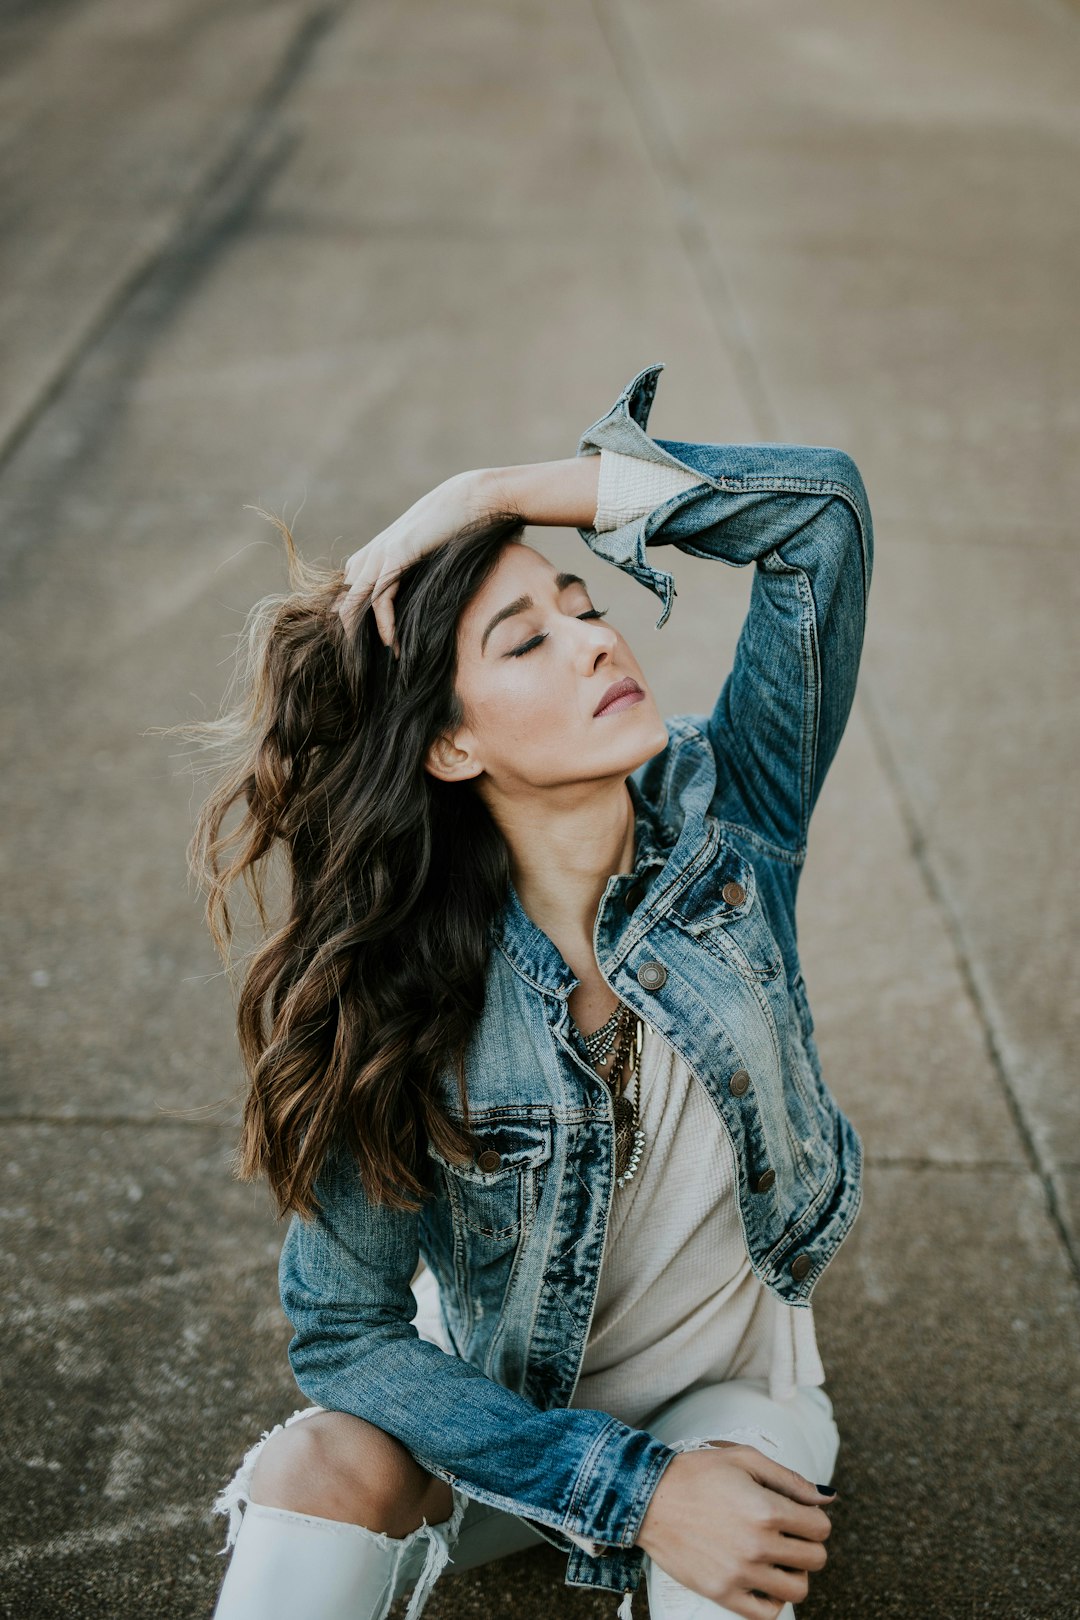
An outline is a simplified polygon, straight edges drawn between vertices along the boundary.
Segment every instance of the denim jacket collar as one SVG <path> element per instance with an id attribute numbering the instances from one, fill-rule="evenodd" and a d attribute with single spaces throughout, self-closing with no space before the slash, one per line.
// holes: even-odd
<path id="1" fill-rule="evenodd" d="M 648 769 L 648 762 L 626 780 L 634 809 L 636 832 L 635 856 L 630 872 L 610 876 L 598 909 L 594 935 L 600 961 L 617 959 L 630 916 L 621 901 L 636 884 L 641 886 L 643 903 L 655 889 L 669 895 L 679 888 L 678 878 L 692 864 L 701 844 L 709 837 L 708 810 L 716 788 L 715 758 L 703 735 L 686 718 L 669 719 L 667 793 L 654 806 L 637 779 Z M 564 1001 L 580 982 L 548 935 L 530 919 L 511 880 L 501 913 L 492 924 L 492 940 L 518 974 L 542 993 Z M 678 792 L 672 791 L 676 767 L 678 771 Z"/>

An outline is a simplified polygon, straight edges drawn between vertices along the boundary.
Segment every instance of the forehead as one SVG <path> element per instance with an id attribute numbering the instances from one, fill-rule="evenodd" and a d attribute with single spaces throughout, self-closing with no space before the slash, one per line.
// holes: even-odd
<path id="1" fill-rule="evenodd" d="M 465 608 L 461 620 L 461 629 L 470 630 L 478 624 L 482 627 L 493 612 L 515 597 L 552 589 L 558 569 L 543 554 L 523 542 L 513 542 L 504 547 L 492 572 Z"/>
<path id="2" fill-rule="evenodd" d="M 516 594 L 528 584 L 540 586 L 553 581 L 557 571 L 556 566 L 533 546 L 521 541 L 505 545 L 494 569 L 471 603 L 469 611 L 499 606 L 507 596 Z"/>

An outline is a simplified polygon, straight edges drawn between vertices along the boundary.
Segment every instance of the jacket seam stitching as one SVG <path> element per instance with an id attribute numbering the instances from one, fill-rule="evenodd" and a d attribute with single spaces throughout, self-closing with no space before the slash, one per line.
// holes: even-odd
<path id="1" fill-rule="evenodd" d="M 644 1479 L 634 1496 L 630 1512 L 630 1524 L 625 1531 L 622 1539 L 613 1544 L 625 1550 L 636 1547 L 637 1543 L 635 1538 L 639 1531 L 658 1479 L 673 1457 L 678 1454 L 673 1448 L 666 1447 L 664 1451 L 656 1455 L 650 1463 Z"/>
<path id="2" fill-rule="evenodd" d="M 727 818 L 716 818 L 721 829 L 729 829 L 757 845 L 766 856 L 798 867 L 805 863 L 807 847 L 805 841 L 793 849 L 775 843 L 748 824 Z"/>
<path id="3" fill-rule="evenodd" d="M 572 1493 L 570 1502 L 560 1526 L 565 1531 L 568 1527 L 595 1540 L 588 1528 L 571 1521 L 574 1514 L 581 1516 L 580 1503 L 582 1498 L 586 1496 L 596 1474 L 600 1455 L 606 1446 L 608 1434 L 616 1428 L 617 1420 L 611 1416 L 595 1438 L 583 1461 Z"/>

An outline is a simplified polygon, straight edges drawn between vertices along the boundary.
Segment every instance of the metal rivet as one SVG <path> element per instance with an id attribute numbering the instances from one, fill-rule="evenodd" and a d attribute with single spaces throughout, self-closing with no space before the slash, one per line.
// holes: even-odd
<path id="1" fill-rule="evenodd" d="M 651 992 L 658 990 L 663 986 L 667 978 L 667 969 L 658 961 L 647 961 L 637 971 L 637 979 L 641 987 Z"/>

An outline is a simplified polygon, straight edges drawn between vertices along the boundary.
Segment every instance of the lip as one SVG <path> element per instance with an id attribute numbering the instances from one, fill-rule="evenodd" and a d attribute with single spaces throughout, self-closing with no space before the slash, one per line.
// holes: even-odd
<path id="1" fill-rule="evenodd" d="M 632 678 L 626 677 L 610 686 L 605 693 L 594 713 L 594 718 L 617 708 L 627 707 L 643 698 L 645 694 L 639 684 Z M 621 700 L 631 700 L 626 702 Z"/>

